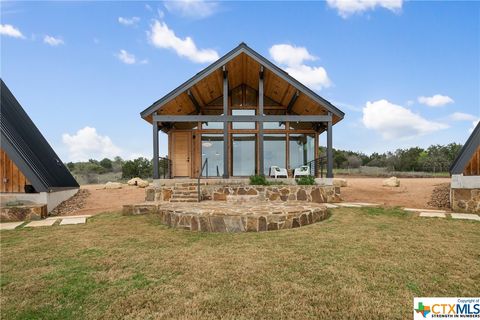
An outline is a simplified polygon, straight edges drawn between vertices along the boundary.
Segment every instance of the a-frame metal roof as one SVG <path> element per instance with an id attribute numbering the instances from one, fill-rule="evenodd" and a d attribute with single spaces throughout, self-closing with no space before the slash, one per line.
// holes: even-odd
<path id="1" fill-rule="evenodd" d="M 328 101 L 320 96 L 291 76 L 286 72 L 258 53 L 242 42 L 235 48 L 223 56 L 206 68 L 157 101 L 140 113 L 142 118 L 146 118 L 156 111 L 163 105 L 175 98 L 179 95 L 186 91 L 201 80 L 220 68 L 239 55 L 243 53 L 247 55 L 263 66 L 268 69 L 281 78 L 319 104 L 327 110 L 341 119 L 344 117 L 344 113 Z"/>
<path id="2" fill-rule="evenodd" d="M 465 168 L 476 151 L 480 145 L 480 121 L 476 126 L 472 133 L 465 144 L 462 148 L 459 154 L 453 163 L 450 168 L 450 174 L 462 174 Z"/>
<path id="3" fill-rule="evenodd" d="M 80 187 L 77 182 L 35 125 L 8 88 L 2 79 L 0 79 L 1 85 L 0 121 L 1 137 L 0 146 L 30 182 L 37 192 L 47 192 L 64 189 Z"/>

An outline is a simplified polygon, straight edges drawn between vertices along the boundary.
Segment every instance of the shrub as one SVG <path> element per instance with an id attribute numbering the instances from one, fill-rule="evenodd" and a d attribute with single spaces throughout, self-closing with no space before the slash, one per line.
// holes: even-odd
<path id="1" fill-rule="evenodd" d="M 301 176 L 301 177 L 296 179 L 297 184 L 300 185 L 315 185 L 315 178 L 312 176 Z"/>
<path id="2" fill-rule="evenodd" d="M 263 185 L 267 186 L 271 184 L 270 183 L 266 178 L 264 175 L 253 175 L 251 176 L 250 177 L 250 185 Z"/>

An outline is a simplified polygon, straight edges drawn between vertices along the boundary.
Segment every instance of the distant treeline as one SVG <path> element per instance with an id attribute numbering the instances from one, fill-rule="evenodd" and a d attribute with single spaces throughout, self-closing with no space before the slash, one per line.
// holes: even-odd
<path id="1" fill-rule="evenodd" d="M 125 160 L 118 156 L 113 159 L 113 160 L 106 158 L 99 161 L 97 160 L 91 159 L 85 162 L 69 162 L 66 164 L 69 170 L 75 175 L 84 175 L 82 176 L 98 175 L 110 173 L 121 173 L 121 179 L 129 179 L 135 177 L 147 178 L 152 176 L 152 161 L 142 157 L 132 160 Z"/>
<path id="2" fill-rule="evenodd" d="M 418 147 L 413 147 L 406 149 L 398 149 L 393 152 L 365 154 L 364 153 L 344 150 L 338 150 L 334 149 L 334 168 L 359 168 L 360 166 L 379 167 L 386 168 L 392 171 L 412 171 L 435 172 L 444 172 L 448 171 L 450 166 L 462 148 L 462 144 L 451 143 L 446 145 L 432 145 L 426 149 Z M 325 154 L 325 148 L 320 148 L 320 154 Z"/>
<path id="3" fill-rule="evenodd" d="M 409 172 L 415 171 L 430 172 L 446 172 L 460 151 L 462 145 L 454 143 L 444 145 L 433 145 L 425 149 L 418 147 L 414 147 L 406 149 L 398 149 L 394 152 L 378 153 L 367 155 L 361 152 L 334 149 L 334 167 L 338 169 L 354 168 L 358 168 L 362 166 L 386 168 L 390 171 Z M 98 175 L 112 174 L 112 179 L 115 177 L 125 179 L 129 179 L 133 177 L 150 178 L 152 177 L 153 168 L 151 159 L 147 159 L 142 157 L 131 160 L 125 160 L 117 156 L 113 160 L 106 158 L 99 161 L 91 159 L 85 162 L 70 162 L 66 164 L 70 171 L 77 177 L 82 176 L 89 183 L 93 183 L 98 182 Z M 325 147 L 320 148 L 320 154 L 325 155 Z"/>

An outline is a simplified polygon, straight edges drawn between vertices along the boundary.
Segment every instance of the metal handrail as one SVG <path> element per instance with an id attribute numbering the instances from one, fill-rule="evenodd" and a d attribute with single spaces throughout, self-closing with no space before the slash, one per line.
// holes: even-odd
<path id="1" fill-rule="evenodd" d="M 171 177 L 171 160 L 167 157 L 159 157 L 159 176 L 160 178 L 163 174 L 163 179 L 170 179 Z"/>
<path id="2" fill-rule="evenodd" d="M 198 197 L 198 201 L 201 201 L 201 197 L 200 182 L 203 172 L 203 171 L 206 166 L 206 178 L 208 178 L 208 159 L 207 157 L 202 165 L 200 172 L 198 176 L 197 185 Z"/>
<path id="3" fill-rule="evenodd" d="M 326 163 L 326 158 L 327 157 L 323 156 L 310 161 L 305 164 L 306 165 L 309 167 L 310 171 L 310 175 L 317 177 L 319 170 L 320 172 L 320 177 L 323 178 L 324 167 Z"/>

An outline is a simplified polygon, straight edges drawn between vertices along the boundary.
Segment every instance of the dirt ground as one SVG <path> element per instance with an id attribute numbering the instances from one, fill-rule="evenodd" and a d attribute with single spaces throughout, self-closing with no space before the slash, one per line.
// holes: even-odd
<path id="1" fill-rule="evenodd" d="M 385 178 L 353 177 L 345 177 L 348 182 L 348 186 L 341 189 L 342 200 L 349 202 L 364 202 L 377 203 L 389 206 L 399 206 L 419 208 L 432 208 L 428 204 L 435 186 L 443 183 L 447 183 L 451 180 L 447 178 L 400 178 L 401 182 L 400 187 L 382 187 L 382 181 Z M 124 205 L 143 202 L 145 197 L 145 189 L 124 185 L 122 189 L 101 189 L 102 185 L 84 185 L 80 187 L 89 191 L 89 195 L 85 198 L 83 208 L 67 213 L 72 215 L 95 214 L 105 212 L 120 211 Z"/>
<path id="2" fill-rule="evenodd" d="M 413 208 L 429 208 L 428 203 L 435 187 L 440 184 L 450 182 L 450 178 L 400 178 L 400 187 L 382 187 L 383 178 L 349 177 L 342 177 L 348 180 L 348 186 L 341 189 L 341 196 L 344 201 L 353 202 L 371 202 L 391 206 L 401 206 Z"/>
<path id="3" fill-rule="evenodd" d="M 85 200 L 85 204 L 83 208 L 75 211 L 73 214 L 75 215 L 96 214 L 104 212 L 116 211 L 120 211 L 124 205 L 132 204 L 142 202 L 145 200 L 145 189 L 132 186 L 123 185 L 122 189 L 101 189 L 104 185 L 82 185 L 80 189 L 85 189 L 89 191 L 89 195 Z"/>

